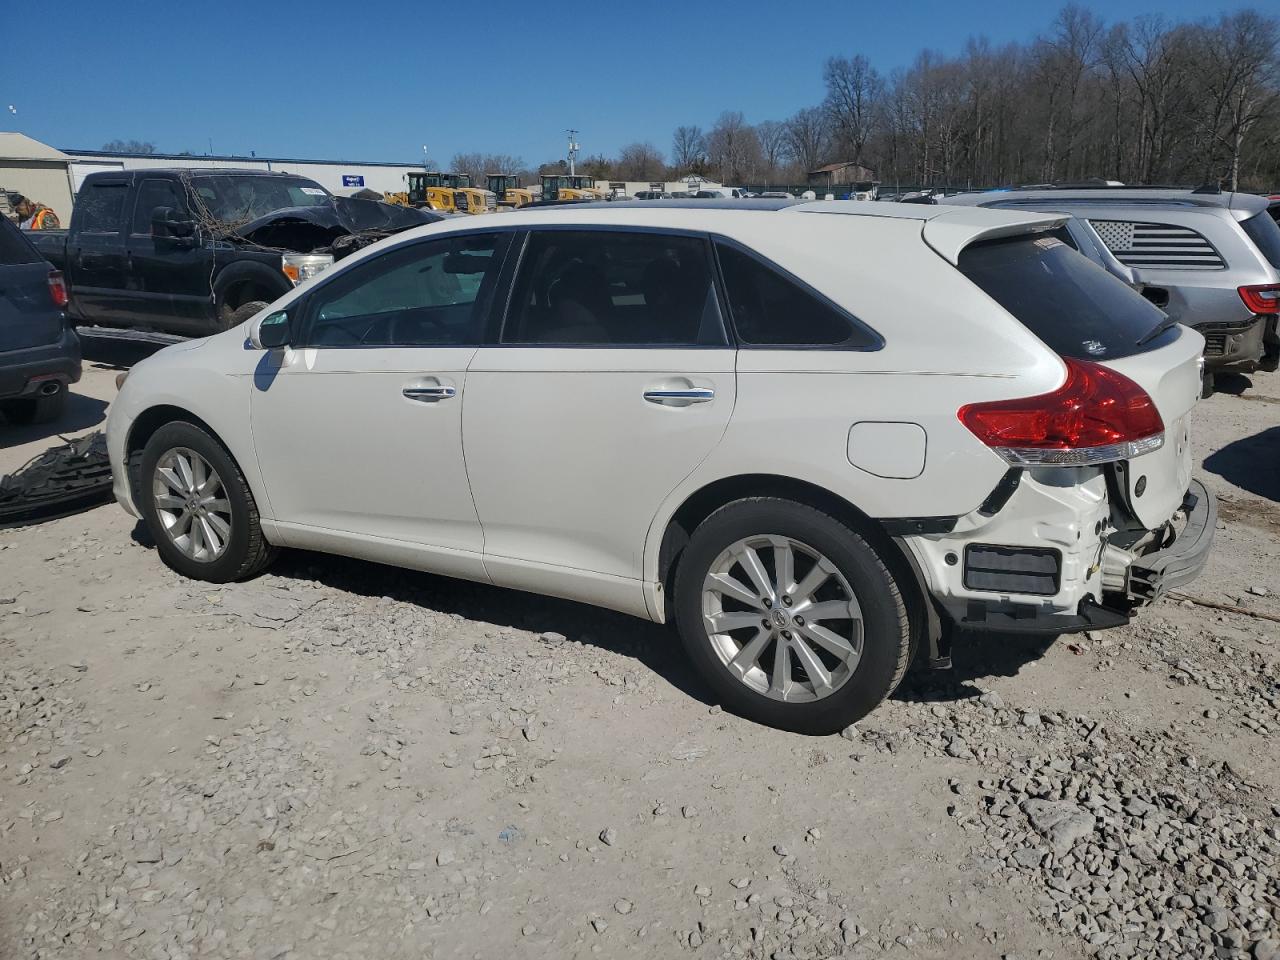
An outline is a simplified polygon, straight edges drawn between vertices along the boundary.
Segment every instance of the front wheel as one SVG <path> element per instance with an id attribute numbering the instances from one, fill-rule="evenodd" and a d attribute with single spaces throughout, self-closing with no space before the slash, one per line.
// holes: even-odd
<path id="1" fill-rule="evenodd" d="M 182 421 L 164 425 L 151 436 L 142 453 L 139 505 L 160 556 L 169 567 L 190 578 L 214 582 L 227 582 L 249 578 L 264 569 L 276 552 L 264 539 L 254 498 L 240 470 L 222 445 L 198 426 Z"/>
<path id="2" fill-rule="evenodd" d="M 818 509 L 783 499 L 761 498 L 732 502 L 711 515 L 694 531 L 676 572 L 676 618 L 682 641 L 694 664 L 726 707 L 749 719 L 786 730 L 812 734 L 833 733 L 867 715 L 893 692 L 906 670 L 911 647 L 908 615 L 895 579 L 875 549 L 857 532 Z"/>

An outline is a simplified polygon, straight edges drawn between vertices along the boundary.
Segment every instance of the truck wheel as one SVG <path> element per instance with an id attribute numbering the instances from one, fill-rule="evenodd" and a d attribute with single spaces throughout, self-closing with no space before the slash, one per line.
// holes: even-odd
<path id="1" fill-rule="evenodd" d="M 225 313 L 225 324 L 224 329 L 232 329 L 247 321 L 269 305 L 267 302 L 254 300 L 243 304 L 233 310 Z"/>
<path id="2" fill-rule="evenodd" d="M 51 395 L 5 401 L 2 411 L 8 420 L 15 425 L 41 424 L 55 421 L 62 415 L 66 406 L 68 391 L 67 385 L 59 383 L 59 389 Z"/>
<path id="3" fill-rule="evenodd" d="M 697 669 L 726 708 L 755 721 L 794 732 L 818 734 L 832 733 L 865 716 L 889 696 L 905 674 L 912 642 L 908 614 L 895 579 L 878 554 L 860 534 L 818 509 L 783 499 L 755 498 L 732 502 L 712 514 L 694 532 L 676 570 L 676 618 L 683 644 Z"/>
<path id="4" fill-rule="evenodd" d="M 263 570 L 277 553 L 263 536 L 256 504 L 244 476 L 225 449 L 205 431 L 188 422 L 174 421 L 159 428 L 148 441 L 142 453 L 139 505 L 162 560 L 175 571 L 194 579 L 223 583 L 249 578 Z"/>

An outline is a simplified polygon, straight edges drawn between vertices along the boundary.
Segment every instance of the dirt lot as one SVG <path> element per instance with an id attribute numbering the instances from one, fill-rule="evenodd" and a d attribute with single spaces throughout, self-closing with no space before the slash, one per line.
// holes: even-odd
<path id="1" fill-rule="evenodd" d="M 0 956 L 185 958 L 612 957 L 1233 957 L 1276 958 L 1280 933 L 1280 622 L 1165 599 L 1123 630 L 1047 641 L 967 637 L 951 674 L 913 674 L 885 707 L 842 737 L 806 738 L 759 728 L 711 706 L 664 629 L 583 606 L 317 555 L 289 555 L 258 581 L 225 587 L 186 582 L 165 569 L 133 521 L 113 505 L 34 528 L 0 532 Z M 1221 393 L 1199 406 L 1195 427 L 1202 475 L 1222 500 L 1216 551 L 1195 597 L 1280 617 L 1280 374 L 1258 374 L 1244 394 Z M 86 379 L 87 399 L 98 393 L 110 370 Z"/>

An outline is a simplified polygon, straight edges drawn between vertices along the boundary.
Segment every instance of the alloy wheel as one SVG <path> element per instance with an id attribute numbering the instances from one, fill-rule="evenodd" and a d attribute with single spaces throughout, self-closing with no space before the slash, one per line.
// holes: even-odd
<path id="1" fill-rule="evenodd" d="M 703 582 L 702 613 L 704 630 L 719 659 L 734 676 L 760 694 L 789 703 L 821 700 L 839 690 L 855 672 L 863 652 L 863 615 L 856 596 L 839 568 L 818 550 L 794 538 L 776 535 L 762 535 L 741 539 L 722 552 L 712 564 Z"/>
<path id="2" fill-rule="evenodd" d="M 202 562 L 212 562 L 224 554 L 230 542 L 232 527 L 232 511 L 222 480 L 211 464 L 198 453 L 186 447 L 177 447 L 167 451 L 158 461 L 153 477 L 152 494 L 157 513 L 166 534 L 175 547 L 187 557 Z"/>

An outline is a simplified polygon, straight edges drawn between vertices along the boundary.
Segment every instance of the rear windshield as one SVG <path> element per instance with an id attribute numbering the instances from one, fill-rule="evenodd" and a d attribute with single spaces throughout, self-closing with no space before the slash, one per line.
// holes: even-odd
<path id="1" fill-rule="evenodd" d="M 1241 226 L 1271 266 L 1280 269 L 1280 227 L 1268 212 L 1263 212 L 1241 222 Z M 1280 211 L 1280 207 L 1271 207 L 1272 210 Z"/>
<path id="2" fill-rule="evenodd" d="M 1062 357 L 1081 359 L 1113 359 L 1144 352 L 1166 345 L 1178 336 L 1176 325 L 1157 333 L 1168 320 L 1165 314 L 1117 278 L 1049 234 L 1032 234 L 976 243 L 962 250 L 958 267 L 971 280 Z"/>
<path id="3" fill-rule="evenodd" d="M 8 265 L 38 262 L 41 258 L 29 241 L 21 233 L 19 229 L 6 218 L 0 217 L 0 264 Z"/>

